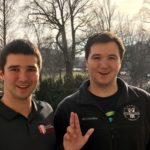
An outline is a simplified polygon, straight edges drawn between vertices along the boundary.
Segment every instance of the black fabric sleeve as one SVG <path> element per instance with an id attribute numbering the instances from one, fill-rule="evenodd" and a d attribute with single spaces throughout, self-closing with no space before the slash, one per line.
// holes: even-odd
<path id="1" fill-rule="evenodd" d="M 69 124 L 70 113 L 68 112 L 67 111 L 63 105 L 58 105 L 58 106 L 54 114 L 54 125 L 56 133 L 57 145 L 57 149 L 59 150 L 63 150 L 63 137 L 66 132 L 66 130 Z"/>
<path id="2" fill-rule="evenodd" d="M 146 150 L 150 150 L 150 95 L 149 93 L 148 95 L 147 107 L 148 121 L 148 130 L 149 134 L 148 139 L 149 137 L 148 141 L 148 144 L 147 145 Z"/>

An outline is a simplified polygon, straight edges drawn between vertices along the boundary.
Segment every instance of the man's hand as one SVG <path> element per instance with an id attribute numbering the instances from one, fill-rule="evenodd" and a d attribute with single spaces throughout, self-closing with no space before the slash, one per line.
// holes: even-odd
<path id="1" fill-rule="evenodd" d="M 94 129 L 92 128 L 87 131 L 85 135 L 82 135 L 82 134 L 79 121 L 77 114 L 73 112 L 71 112 L 70 119 L 70 125 L 68 126 L 66 134 L 64 135 L 63 144 L 65 150 L 80 150 L 85 144 L 88 140 L 91 135 L 94 131 Z"/>

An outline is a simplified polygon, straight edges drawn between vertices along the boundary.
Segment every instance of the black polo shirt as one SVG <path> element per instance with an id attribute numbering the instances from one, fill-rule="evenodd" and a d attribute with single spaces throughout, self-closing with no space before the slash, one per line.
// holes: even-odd
<path id="1" fill-rule="evenodd" d="M 55 133 L 52 122 L 53 118 L 52 116 L 53 111 L 49 104 L 45 102 L 39 101 L 35 101 L 34 99 L 32 107 L 32 112 L 30 113 L 28 118 L 26 118 L 22 115 L 16 112 L 5 105 L 1 102 L 0 103 L 0 150 L 55 150 L 56 148 L 56 140 Z"/>

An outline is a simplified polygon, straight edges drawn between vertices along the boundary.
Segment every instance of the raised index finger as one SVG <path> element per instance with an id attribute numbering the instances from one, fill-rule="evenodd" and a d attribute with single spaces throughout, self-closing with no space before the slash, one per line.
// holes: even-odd
<path id="1" fill-rule="evenodd" d="M 77 113 L 74 113 L 74 120 L 75 128 L 79 130 L 79 132 L 80 130 L 81 132 L 79 119 Z"/>
<path id="2" fill-rule="evenodd" d="M 71 112 L 70 117 L 70 126 L 73 128 L 75 128 L 75 113 L 73 112 Z"/>

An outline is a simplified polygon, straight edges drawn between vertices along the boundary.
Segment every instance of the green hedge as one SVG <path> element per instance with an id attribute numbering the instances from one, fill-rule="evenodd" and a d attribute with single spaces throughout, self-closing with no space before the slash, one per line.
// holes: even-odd
<path id="1" fill-rule="evenodd" d="M 36 99 L 46 101 L 51 104 L 54 110 L 56 109 L 57 105 L 62 99 L 78 90 L 83 81 L 87 79 L 87 77 L 82 75 L 76 75 L 76 76 L 70 79 L 64 77 L 63 79 L 59 79 L 55 80 L 50 78 L 43 80 L 40 84 L 38 90 L 35 91 L 35 95 Z"/>

